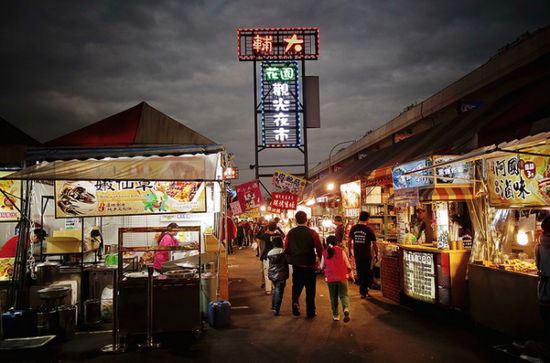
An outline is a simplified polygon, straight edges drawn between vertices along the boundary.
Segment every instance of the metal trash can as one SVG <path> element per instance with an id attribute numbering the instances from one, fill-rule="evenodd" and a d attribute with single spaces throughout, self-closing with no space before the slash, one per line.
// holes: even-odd
<path id="1" fill-rule="evenodd" d="M 74 338 L 75 332 L 75 328 L 76 306 L 64 306 L 58 307 L 59 327 L 59 337 L 63 340 L 70 340 Z"/>
<path id="2" fill-rule="evenodd" d="M 51 309 L 47 310 L 43 310 L 36 313 L 37 317 L 37 328 L 39 336 L 52 335 L 57 335 L 57 313 L 56 309 Z"/>
<path id="3" fill-rule="evenodd" d="M 204 318 L 208 317 L 208 306 L 209 302 L 217 300 L 216 291 L 217 293 L 217 275 L 212 273 L 203 273 L 201 276 L 201 314 Z"/>

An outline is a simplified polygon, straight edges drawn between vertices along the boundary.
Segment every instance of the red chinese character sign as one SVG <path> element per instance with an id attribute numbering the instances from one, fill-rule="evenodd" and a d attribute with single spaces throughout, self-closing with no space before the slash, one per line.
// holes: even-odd
<path id="1" fill-rule="evenodd" d="M 259 186 L 258 180 L 254 180 L 254 181 L 238 185 L 235 188 L 237 194 L 238 200 L 241 206 L 241 210 L 244 212 L 257 208 L 261 207 L 263 200 Z"/>
<path id="2" fill-rule="evenodd" d="M 296 210 L 298 202 L 298 195 L 289 193 L 281 193 L 274 192 L 272 195 L 271 207 L 283 210 Z"/>
<path id="3" fill-rule="evenodd" d="M 319 28 L 258 28 L 256 29 L 238 29 L 238 52 L 239 60 L 243 61 L 266 60 L 313 60 L 319 57 Z"/>

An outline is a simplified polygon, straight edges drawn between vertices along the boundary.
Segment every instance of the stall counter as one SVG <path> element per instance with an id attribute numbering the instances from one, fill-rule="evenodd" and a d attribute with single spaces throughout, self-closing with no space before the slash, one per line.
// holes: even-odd
<path id="1" fill-rule="evenodd" d="M 467 265 L 471 251 L 466 249 L 458 250 L 439 250 L 430 244 L 418 245 L 406 245 L 400 244 L 400 278 L 402 291 L 411 298 L 446 307 L 462 307 L 468 305 L 468 290 L 466 278 Z"/>
<path id="2" fill-rule="evenodd" d="M 541 331 L 544 327 L 540 313 L 537 292 L 538 277 L 535 275 L 504 270 L 477 264 L 469 264 L 469 286 L 471 319 L 475 322 L 503 333 L 515 336 Z"/>

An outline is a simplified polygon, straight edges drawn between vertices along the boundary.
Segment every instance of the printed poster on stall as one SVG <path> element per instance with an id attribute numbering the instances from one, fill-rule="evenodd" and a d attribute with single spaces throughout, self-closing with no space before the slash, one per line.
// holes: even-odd
<path id="1" fill-rule="evenodd" d="M 7 221 L 17 221 L 20 217 L 20 213 L 17 211 L 20 210 L 21 192 L 22 194 L 21 181 L 19 180 L 0 180 L 0 188 L 5 193 L 0 193 L 0 222 Z M 0 172 L 0 177 L 5 177 L 13 172 Z"/>
<path id="2" fill-rule="evenodd" d="M 356 181 L 349 183 L 345 184 L 341 184 L 340 188 L 341 192 L 342 200 L 342 204 L 344 211 L 345 217 L 354 218 L 358 218 L 360 213 L 361 203 L 361 181 Z"/>
<path id="3" fill-rule="evenodd" d="M 418 172 L 414 171 L 425 168 L 431 165 L 431 159 L 424 159 L 400 165 L 392 169 L 394 189 L 398 189 L 425 186 L 433 184 L 433 179 L 429 177 L 423 177 L 423 175 L 429 176 L 434 174 L 431 169 Z M 412 174 L 418 174 L 416 175 L 410 175 Z"/>
<path id="4" fill-rule="evenodd" d="M 306 185 L 306 180 L 294 176 L 290 174 L 285 173 L 278 170 L 275 170 L 272 181 L 272 185 L 279 189 L 280 189 L 284 192 L 299 195 L 301 195 Z"/>
<path id="5" fill-rule="evenodd" d="M 462 163 L 449 164 L 441 167 L 436 167 L 436 176 L 441 177 L 436 179 L 436 184 L 443 184 L 447 185 L 452 184 L 471 184 L 473 183 L 472 179 L 474 178 L 474 169 L 473 162 L 464 162 Z M 458 156 L 439 156 L 434 158 L 435 165 L 445 163 L 451 161 Z"/>
<path id="6" fill-rule="evenodd" d="M 259 186 L 259 182 L 256 180 L 235 186 L 235 188 L 242 212 L 246 212 L 252 209 L 259 208 L 263 205 L 263 200 Z"/>
<path id="7" fill-rule="evenodd" d="M 239 201 L 235 201 L 235 202 L 230 203 L 230 208 L 234 216 L 235 215 L 239 215 L 243 213 L 241 206 Z"/>
<path id="8" fill-rule="evenodd" d="M 168 182 L 132 181 L 55 181 L 55 188 L 56 218 L 62 218 L 80 216 L 107 216 L 185 213 L 206 212 L 205 182 Z"/>
<path id="9" fill-rule="evenodd" d="M 489 190 L 489 198 L 491 206 L 510 207 L 545 206 L 550 205 L 550 158 L 542 155 L 510 154 L 504 156 L 487 159 L 487 179 Z M 532 154 L 539 154 L 550 155 L 550 145 L 545 145 L 521 150 L 524 152 Z"/>
<path id="10" fill-rule="evenodd" d="M 283 210 L 296 210 L 298 202 L 298 195 L 293 194 L 289 193 L 281 193 L 274 192 L 272 195 L 271 207 L 276 209 Z"/>

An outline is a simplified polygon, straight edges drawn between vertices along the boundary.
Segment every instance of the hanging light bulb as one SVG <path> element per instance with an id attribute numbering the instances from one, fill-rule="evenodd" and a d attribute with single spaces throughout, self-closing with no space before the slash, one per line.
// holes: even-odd
<path id="1" fill-rule="evenodd" d="M 528 237 L 526 233 L 522 231 L 519 231 L 517 235 L 517 243 L 522 246 L 523 246 L 527 245 L 528 241 Z"/>

